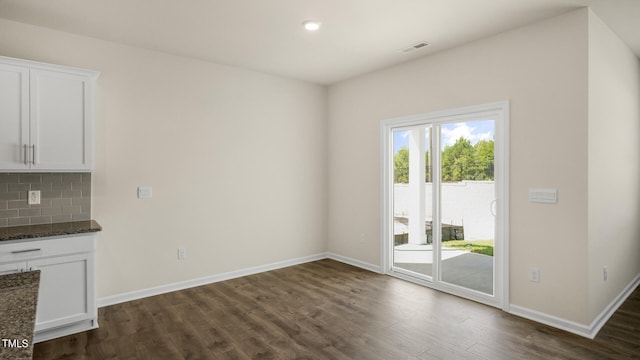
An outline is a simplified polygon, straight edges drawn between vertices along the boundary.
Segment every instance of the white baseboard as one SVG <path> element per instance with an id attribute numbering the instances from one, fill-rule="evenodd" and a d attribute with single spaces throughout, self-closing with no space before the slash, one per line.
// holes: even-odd
<path id="1" fill-rule="evenodd" d="M 515 305 L 511 304 L 509 307 L 509 313 L 521 317 L 540 323 L 585 337 L 589 337 L 590 331 L 589 327 L 586 325 L 567 320 L 562 318 L 551 315 Z"/>
<path id="2" fill-rule="evenodd" d="M 238 270 L 199 278 L 179 282 L 141 290 L 110 296 L 99 298 L 97 302 L 98 307 L 103 307 L 125 302 L 185 289 L 218 282 L 278 269 L 310 262 L 324 259 L 328 257 L 327 253 L 320 253 L 314 255 L 267 264 Z"/>
<path id="3" fill-rule="evenodd" d="M 635 290 L 640 284 L 640 274 L 638 274 L 625 288 L 597 317 L 593 320 L 590 326 L 592 336 L 589 338 L 594 338 L 605 324 L 618 309 L 629 297 Z"/>
<path id="4" fill-rule="evenodd" d="M 557 328 L 563 330 L 591 339 L 595 337 L 601 329 L 615 312 L 633 292 L 640 284 L 640 274 L 638 274 L 612 302 L 588 325 L 578 323 L 522 307 L 511 304 L 509 308 L 509 313 Z"/>
<path id="5" fill-rule="evenodd" d="M 374 272 L 382 274 L 382 266 L 376 265 L 351 258 L 343 256 L 333 253 L 327 253 L 326 256 L 328 258 L 334 260 L 351 265 L 357 267 Z"/>
<path id="6" fill-rule="evenodd" d="M 73 334 L 98 328 L 97 318 L 92 319 L 87 319 L 83 321 L 77 322 L 70 325 L 53 328 L 37 331 L 34 333 L 33 342 L 38 343 Z"/>
<path id="7" fill-rule="evenodd" d="M 255 274 L 268 271 L 306 263 L 328 258 L 331 259 L 381 274 L 381 267 L 376 265 L 332 253 L 320 253 L 314 255 L 248 268 L 238 270 L 179 282 L 141 290 L 110 296 L 99 298 L 97 302 L 98 307 L 103 307 L 125 302 L 185 289 L 218 282 Z"/>

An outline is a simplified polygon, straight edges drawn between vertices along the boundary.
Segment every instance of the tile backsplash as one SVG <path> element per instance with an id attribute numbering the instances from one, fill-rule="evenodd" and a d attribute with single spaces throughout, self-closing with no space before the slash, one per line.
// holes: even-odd
<path id="1" fill-rule="evenodd" d="M 43 224 L 85 220 L 91 220 L 91 173 L 0 173 L 0 227 Z M 29 205 L 27 200 L 28 190 L 41 190 L 41 203 L 37 205 Z"/>

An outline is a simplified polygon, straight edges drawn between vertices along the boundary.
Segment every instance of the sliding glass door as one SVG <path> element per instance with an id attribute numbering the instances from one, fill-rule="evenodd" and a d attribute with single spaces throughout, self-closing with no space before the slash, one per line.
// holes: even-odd
<path id="1" fill-rule="evenodd" d="M 505 236 L 506 179 L 505 174 L 506 143 L 505 134 L 506 108 L 493 105 L 490 109 L 478 108 L 476 112 L 468 109 L 459 114 L 454 112 L 390 120 L 383 123 L 383 138 L 385 145 L 385 187 L 386 200 L 384 205 L 386 246 L 389 273 L 422 282 L 429 286 L 496 306 L 502 306 L 506 266 L 503 256 L 506 247 Z"/>

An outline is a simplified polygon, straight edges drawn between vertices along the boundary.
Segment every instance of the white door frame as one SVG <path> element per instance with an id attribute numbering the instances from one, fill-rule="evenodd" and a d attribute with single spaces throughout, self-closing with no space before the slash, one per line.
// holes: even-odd
<path id="1" fill-rule="evenodd" d="M 497 102 L 434 112 L 388 119 L 382 121 L 380 134 L 381 138 L 381 254 L 382 273 L 398 277 L 449 293 L 493 306 L 508 311 L 509 297 L 509 230 L 508 226 L 509 222 L 509 101 Z M 496 205 L 495 254 L 494 275 L 494 295 L 490 296 L 472 291 L 462 290 L 458 287 L 437 281 L 433 282 L 392 270 L 390 258 L 393 253 L 393 137 L 393 130 L 398 128 L 416 126 L 435 122 L 442 123 L 460 122 L 472 120 L 480 118 L 490 118 L 495 120 L 495 167 Z"/>

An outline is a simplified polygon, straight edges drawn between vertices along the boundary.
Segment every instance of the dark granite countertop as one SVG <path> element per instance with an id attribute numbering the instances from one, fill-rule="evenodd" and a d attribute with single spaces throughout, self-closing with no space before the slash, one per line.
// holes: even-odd
<path id="1" fill-rule="evenodd" d="M 33 350 L 33 338 L 40 279 L 40 270 L 33 271 L 14 273 L 0 276 L 0 315 L 0 336 L 3 340 L 3 344 L 0 345 L 0 359 L 31 359 Z"/>
<path id="2" fill-rule="evenodd" d="M 70 235 L 102 231 L 102 227 L 94 220 L 90 220 L 86 221 L 80 221 L 60 223 L 36 225 L 5 227 L 0 228 L 0 242 L 2 241 L 28 239 L 52 236 Z"/>

